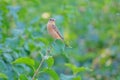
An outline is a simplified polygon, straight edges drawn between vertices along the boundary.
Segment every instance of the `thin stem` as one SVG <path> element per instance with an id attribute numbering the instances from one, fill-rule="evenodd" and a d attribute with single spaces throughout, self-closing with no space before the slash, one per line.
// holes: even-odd
<path id="1" fill-rule="evenodd" d="M 37 75 L 45 59 L 46 58 L 42 58 L 42 59 L 39 65 L 32 78 L 32 80 L 35 80 L 35 78 Z M 46 55 L 45 56 L 49 55 L 47 54 L 50 53 L 50 50 L 47 50 Z"/>
<path id="2" fill-rule="evenodd" d="M 43 58 L 39 65 L 32 78 L 32 80 L 34 80 L 40 69 L 42 64 L 43 64 L 44 60 L 44 58 Z"/>

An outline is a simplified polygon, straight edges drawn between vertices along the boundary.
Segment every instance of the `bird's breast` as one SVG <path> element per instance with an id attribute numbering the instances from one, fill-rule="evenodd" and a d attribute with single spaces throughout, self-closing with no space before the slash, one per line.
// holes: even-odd
<path id="1" fill-rule="evenodd" d="M 60 39 L 60 37 L 57 32 L 56 32 L 52 26 L 54 26 L 49 24 L 47 26 L 47 30 L 48 32 L 52 37 L 56 39 Z"/>

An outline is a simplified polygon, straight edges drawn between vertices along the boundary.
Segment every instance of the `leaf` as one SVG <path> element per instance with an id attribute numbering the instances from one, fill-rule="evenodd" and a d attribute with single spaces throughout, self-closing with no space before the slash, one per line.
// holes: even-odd
<path id="1" fill-rule="evenodd" d="M 53 57 L 49 56 L 51 57 L 47 57 L 49 58 L 47 59 L 46 60 L 48 67 L 52 67 L 54 63 L 54 61 Z"/>
<path id="2" fill-rule="evenodd" d="M 77 72 L 77 67 L 75 65 L 68 63 L 64 65 L 68 67 L 73 71 L 73 74 L 76 74 Z"/>
<path id="3" fill-rule="evenodd" d="M 12 64 L 25 64 L 32 68 L 34 71 L 34 66 L 35 64 L 34 60 L 28 57 L 21 57 L 23 58 L 19 58 L 12 62 Z"/>
<path id="4" fill-rule="evenodd" d="M 74 77 L 74 75 L 70 75 L 60 74 L 60 80 L 72 80 Z"/>
<path id="5" fill-rule="evenodd" d="M 87 71 L 93 71 L 91 69 L 84 67 L 76 67 L 75 65 L 68 63 L 66 64 L 65 65 L 70 68 L 73 72 L 73 74 L 76 74 L 80 72 Z"/>
<path id="6" fill-rule="evenodd" d="M 0 78 L 7 79 L 9 78 L 3 73 L 0 73 Z"/>
<path id="7" fill-rule="evenodd" d="M 28 80 L 26 76 L 23 74 L 22 73 L 19 77 L 19 80 Z"/>
<path id="8" fill-rule="evenodd" d="M 85 67 L 80 67 L 77 69 L 79 73 L 80 72 L 87 70 L 86 69 Z"/>
<path id="9" fill-rule="evenodd" d="M 60 80 L 58 74 L 53 70 L 49 68 L 44 68 L 43 72 L 44 70 L 44 72 L 49 74 L 53 79 L 54 80 Z"/>
<path id="10" fill-rule="evenodd" d="M 75 77 L 71 80 L 82 80 L 80 76 L 76 76 L 78 77 Z"/>

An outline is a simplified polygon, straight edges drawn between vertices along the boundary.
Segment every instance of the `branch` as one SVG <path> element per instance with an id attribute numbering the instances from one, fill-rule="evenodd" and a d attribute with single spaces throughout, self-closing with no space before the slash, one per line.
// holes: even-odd
<path id="1" fill-rule="evenodd" d="M 32 78 L 32 80 L 35 80 L 35 78 L 37 75 L 45 59 L 46 58 L 42 58 L 42 59 L 39 65 Z M 50 50 L 47 50 L 45 57 L 46 56 L 50 53 Z"/>

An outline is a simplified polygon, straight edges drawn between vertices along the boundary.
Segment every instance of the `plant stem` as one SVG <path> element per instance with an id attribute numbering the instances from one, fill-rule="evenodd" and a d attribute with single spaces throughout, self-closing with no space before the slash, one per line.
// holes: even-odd
<path id="1" fill-rule="evenodd" d="M 42 58 L 42 59 L 39 65 L 32 78 L 32 80 L 35 80 L 35 78 L 37 75 L 45 59 L 46 58 Z M 50 50 L 47 50 L 46 55 L 45 56 L 49 55 L 47 54 L 50 53 Z"/>
<path id="2" fill-rule="evenodd" d="M 44 58 L 43 58 L 39 65 L 32 78 L 32 80 L 34 80 L 40 69 L 42 64 L 43 64 L 44 60 Z"/>

